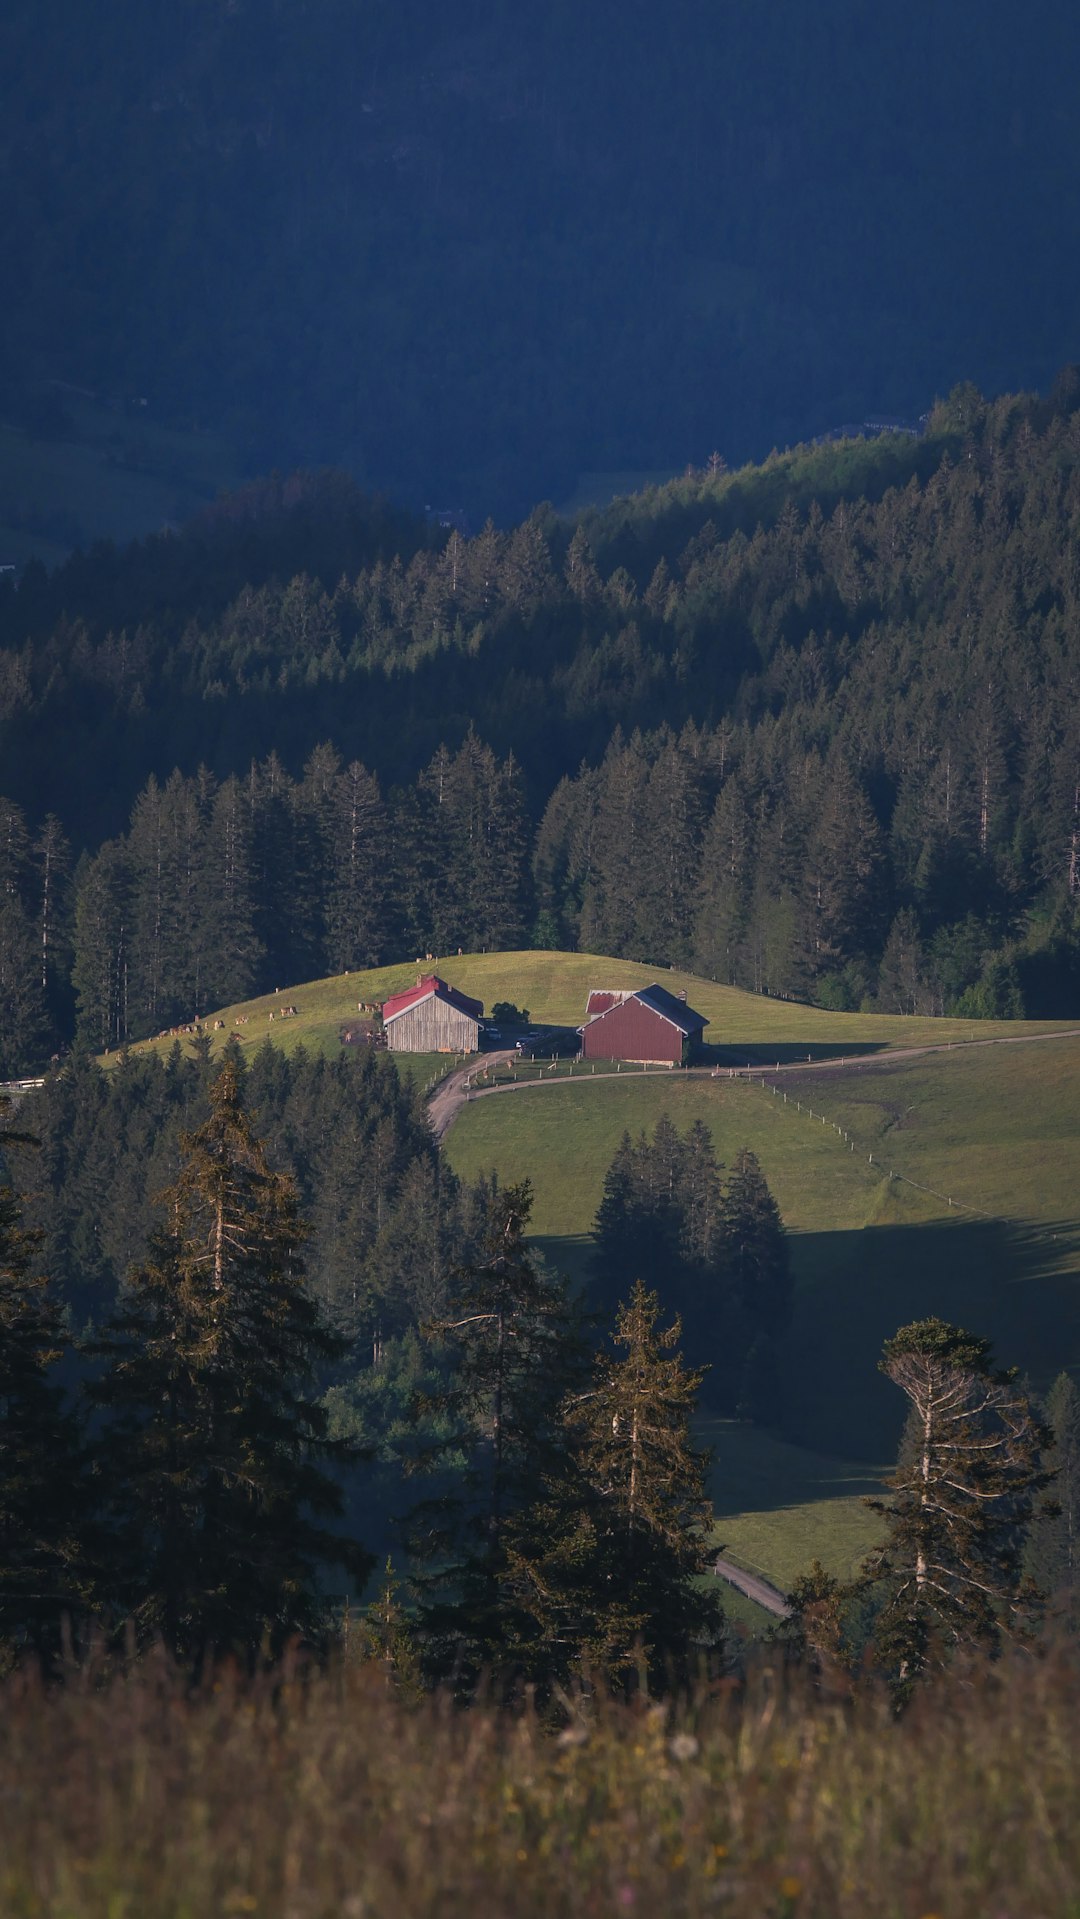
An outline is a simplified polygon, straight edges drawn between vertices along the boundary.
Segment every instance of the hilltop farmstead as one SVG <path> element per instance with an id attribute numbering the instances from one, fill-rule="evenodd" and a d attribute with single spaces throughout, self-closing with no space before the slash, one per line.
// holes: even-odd
<path id="1" fill-rule="evenodd" d="M 698 1048 L 707 1019 L 688 1006 L 684 996 L 675 996 L 656 983 L 634 991 L 590 991 L 584 1025 L 579 1029 L 583 1059 L 603 1059 L 642 1063 L 686 1064 Z"/>
<path id="2" fill-rule="evenodd" d="M 387 1048 L 405 1052 L 476 1052 L 479 1048 L 480 1023 L 483 1016 L 483 1003 L 465 995 L 435 975 L 417 979 L 415 987 L 389 997 L 381 1009 Z"/>

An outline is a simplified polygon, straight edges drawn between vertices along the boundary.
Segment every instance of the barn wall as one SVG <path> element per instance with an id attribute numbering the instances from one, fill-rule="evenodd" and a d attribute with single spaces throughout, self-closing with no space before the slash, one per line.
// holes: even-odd
<path id="1" fill-rule="evenodd" d="M 584 1027 L 582 1038 L 582 1049 L 584 1058 L 681 1063 L 683 1058 L 683 1035 L 669 1022 L 637 1000 L 629 999 Z"/>
<path id="2" fill-rule="evenodd" d="M 388 1049 L 413 1052 L 476 1051 L 478 1047 L 478 1021 L 433 996 L 396 1017 L 385 1030 Z"/>

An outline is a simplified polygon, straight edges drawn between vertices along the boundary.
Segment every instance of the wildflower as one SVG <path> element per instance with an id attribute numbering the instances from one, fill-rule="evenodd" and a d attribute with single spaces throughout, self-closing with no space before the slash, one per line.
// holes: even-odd
<path id="1" fill-rule="evenodd" d="M 556 1743 L 561 1748 L 570 1748 L 582 1746 L 587 1742 L 589 1734 L 586 1728 L 581 1725 L 569 1725 L 559 1733 Z"/>
<path id="2" fill-rule="evenodd" d="M 781 1880 L 779 1889 L 782 1897 L 787 1900 L 796 1900 L 802 1892 L 802 1882 L 797 1876 L 787 1875 Z"/>
<path id="3" fill-rule="evenodd" d="M 672 1759 L 679 1763 L 684 1763 L 696 1757 L 699 1751 L 699 1742 L 695 1736 L 688 1733 L 682 1732 L 675 1735 L 670 1741 L 669 1750 Z"/>

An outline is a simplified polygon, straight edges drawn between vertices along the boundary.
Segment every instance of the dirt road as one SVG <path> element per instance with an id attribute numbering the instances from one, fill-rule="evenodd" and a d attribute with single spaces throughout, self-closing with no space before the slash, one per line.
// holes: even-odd
<path id="1" fill-rule="evenodd" d="M 483 1068 L 505 1063 L 516 1056 L 512 1050 L 487 1053 L 450 1073 L 435 1089 L 428 1101 L 428 1118 L 436 1138 L 440 1143 L 468 1097 L 468 1082 Z"/>
<path id="2" fill-rule="evenodd" d="M 782 1593 L 767 1580 L 746 1571 L 721 1554 L 714 1563 L 714 1574 L 776 1617 L 785 1618 L 791 1616 L 791 1609 Z"/>
<path id="3" fill-rule="evenodd" d="M 950 1052 L 960 1055 L 978 1047 L 1013 1045 L 1035 1045 L 1080 1037 L 1080 1027 L 1056 1033 L 991 1037 L 987 1039 L 929 1043 L 875 1053 L 821 1058 L 810 1061 L 782 1061 L 773 1065 L 761 1063 L 745 1067 L 692 1067 L 679 1071 L 677 1078 L 698 1078 L 771 1080 L 790 1074 L 831 1075 L 863 1068 L 880 1070 L 923 1055 Z M 428 1102 L 429 1117 L 437 1139 L 441 1141 L 467 1099 L 466 1081 L 477 1072 L 476 1061 L 459 1069 L 440 1084 Z M 557 1077 L 546 1080 L 526 1080 L 474 1088 L 470 1097 L 481 1098 L 535 1091 L 543 1087 L 579 1086 L 608 1084 L 611 1074 L 593 1076 L 583 1073 L 575 1078 Z M 516 1057 L 511 1051 L 484 1055 L 484 1064 L 496 1064 Z"/>

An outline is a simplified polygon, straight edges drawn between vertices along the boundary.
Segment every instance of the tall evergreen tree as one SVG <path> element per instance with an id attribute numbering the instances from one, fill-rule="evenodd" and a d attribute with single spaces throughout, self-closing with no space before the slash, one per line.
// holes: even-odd
<path id="1" fill-rule="evenodd" d="M 102 1449 L 102 1472 L 115 1497 L 120 1578 L 114 1600 L 134 1617 L 142 1634 L 157 1632 L 185 1660 L 231 1649 L 252 1658 L 264 1644 L 277 1651 L 294 1633 L 319 1638 L 326 1623 L 315 1574 L 319 1562 L 336 1562 L 356 1576 L 365 1575 L 371 1562 L 359 1548 L 326 1527 L 342 1510 L 341 1492 L 326 1467 L 344 1452 L 325 1438 L 326 1416 L 313 1397 L 318 1368 L 341 1351 L 338 1340 L 323 1328 L 305 1284 L 300 1249 L 304 1233 L 291 1180 L 272 1171 L 242 1109 L 236 1067 L 230 1062 L 210 1090 L 210 1118 L 184 1140 L 181 1175 L 163 1198 L 166 1219 L 99 1349 L 109 1364 L 93 1395 L 110 1418 Z"/>
<path id="2" fill-rule="evenodd" d="M 996 1649 L 1003 1635 L 1024 1631 L 1035 1600 L 1022 1581 L 1023 1543 L 1037 1494 L 1048 1482 L 1040 1455 L 1048 1439 L 1013 1371 L 995 1370 L 989 1342 L 936 1318 L 907 1325 L 885 1344 L 880 1368 L 907 1397 L 912 1411 L 888 1502 L 870 1501 L 888 1527 L 885 1545 L 863 1571 L 880 1598 L 875 1643 L 897 1700 L 903 1702 L 923 1676 L 941 1666 L 956 1647 Z"/>
<path id="3" fill-rule="evenodd" d="M 734 1158 L 722 1202 L 720 1232 L 723 1265 L 729 1297 L 741 1321 L 740 1345 L 744 1358 L 738 1410 L 761 1420 L 775 1413 L 777 1348 L 790 1320 L 792 1289 L 788 1244 L 779 1208 L 768 1186 L 756 1155 L 744 1146 Z"/>
<path id="4" fill-rule="evenodd" d="M 376 964 L 381 958 L 387 931 L 386 922 L 388 906 L 386 895 L 388 825 L 377 779 L 356 760 L 343 770 L 335 784 L 326 909 L 326 962 L 332 973 Z"/>
<path id="5" fill-rule="evenodd" d="M 1043 1461 L 1052 1477 L 1047 1497 L 1036 1514 L 1030 1533 L 1025 1567 L 1040 1588 L 1073 1610 L 1080 1591 L 1080 1394 L 1070 1376 L 1062 1371 L 1054 1381 L 1042 1405 L 1050 1439 Z"/>
<path id="6" fill-rule="evenodd" d="M 129 976 L 131 941 L 131 869 L 123 842 L 108 841 L 93 859 L 82 863 L 76 874 L 75 949 L 72 978 L 77 1004 L 77 1036 L 88 1045 L 103 1050 L 123 1044 L 129 1036 Z"/>
<path id="7" fill-rule="evenodd" d="M 589 1500 L 575 1529 L 576 1545 L 561 1556 L 578 1609 L 576 1635 L 581 1662 L 615 1683 L 644 1668 L 653 1682 L 692 1671 L 698 1651 L 719 1646 L 723 1616 L 716 1593 L 696 1583 L 709 1569 L 713 1513 L 706 1486 L 708 1457 L 692 1445 L 690 1425 L 703 1373 L 685 1368 L 679 1348 L 680 1321 L 661 1328 L 660 1300 L 638 1280 L 618 1312 L 611 1344 L 596 1359 L 591 1390 L 571 1400 L 565 1416 L 577 1442 L 578 1469 Z"/>
<path id="8" fill-rule="evenodd" d="M 47 1280 L 35 1270 L 42 1235 L 23 1226 L 19 1204 L 0 1167 L 0 1643 L 9 1655 L 28 1649 L 47 1659 L 58 1650 L 63 1620 L 85 1612 L 92 1596 L 84 1543 L 86 1488 L 78 1433 L 73 1417 L 64 1410 L 61 1391 L 50 1376 L 69 1341 L 60 1310 L 50 1298 Z M 13 1134 L 0 1129 L 0 1150 L 12 1150 Z"/>
<path id="9" fill-rule="evenodd" d="M 32 902 L 32 857 L 28 831 L 20 808 L 0 796 L 0 1075 L 18 1075 L 39 1060 L 49 1031 L 44 970 Z"/>
<path id="10" fill-rule="evenodd" d="M 544 1271 L 527 1249 L 524 1236 L 532 1201 L 528 1182 L 493 1193 L 487 1228 L 477 1259 L 454 1274 L 444 1315 L 428 1329 L 450 1351 L 451 1381 L 440 1407 L 452 1435 L 449 1443 L 463 1451 L 467 1462 L 463 1493 L 420 1509 L 414 1522 L 414 1548 L 420 1567 L 416 1582 L 421 1595 L 419 1634 L 428 1674 L 471 1686 L 486 1668 L 511 1679 L 527 1675 L 538 1636 L 536 1623 L 518 1597 L 518 1560 L 538 1490 L 552 1475 L 561 1443 L 560 1403 L 581 1362 L 576 1320 L 564 1281 Z"/>

